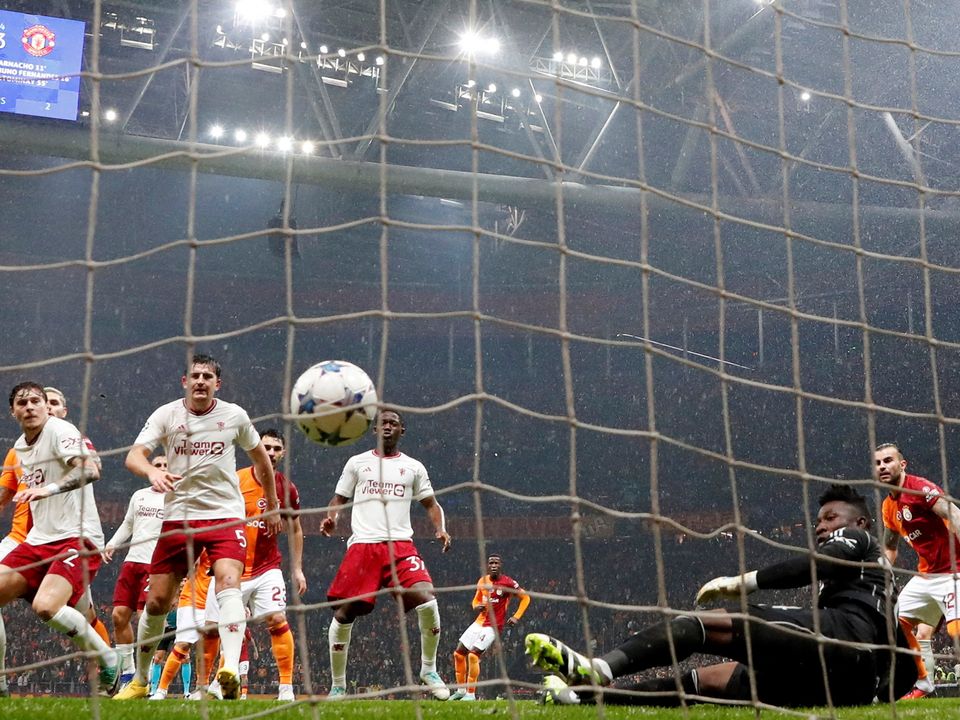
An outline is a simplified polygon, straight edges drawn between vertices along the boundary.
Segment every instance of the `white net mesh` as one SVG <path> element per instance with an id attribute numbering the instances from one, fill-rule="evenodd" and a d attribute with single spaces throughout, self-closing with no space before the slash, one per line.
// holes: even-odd
<path id="1" fill-rule="evenodd" d="M 309 591 L 288 613 L 298 635 L 297 692 L 324 694 L 329 686 L 326 590 L 345 546 L 319 536 L 319 523 L 349 449 L 319 449 L 297 434 L 285 413 L 290 386 L 303 369 L 323 359 L 346 359 L 368 370 L 385 402 L 404 409 L 409 429 L 402 447 L 428 466 L 456 543 L 451 555 L 440 555 L 423 512 L 414 508 L 419 546 L 437 586 L 443 624 L 439 671 L 452 684 L 454 640 L 472 622 L 469 599 L 491 549 L 503 553 L 504 570 L 535 596 L 527 616 L 482 663 L 480 695 L 529 694 L 538 679 L 523 662 L 522 633 L 543 630 L 600 653 L 646 622 L 689 609 L 700 582 L 808 551 L 816 496 L 837 477 L 856 483 L 874 505 L 881 497 L 869 479 L 872 446 L 895 437 L 916 471 L 951 492 L 959 334 L 952 303 L 960 267 L 953 241 L 958 222 L 955 160 L 957 48 L 950 5 L 900 0 L 859 5 L 824 0 L 708 2 L 272 2 L 63 2 L 7 2 L 5 19 L 38 13 L 86 23 L 77 121 L 29 117 L 29 83 L 11 80 L 0 49 L 0 111 L 0 157 L 3 211 L 0 268 L 5 284 L 0 374 L 8 388 L 27 378 L 65 390 L 72 420 L 94 440 L 104 459 L 104 479 L 95 489 L 108 533 L 140 482 L 123 469 L 123 456 L 152 408 L 177 397 L 184 360 L 195 350 L 210 352 L 225 364 L 223 396 L 245 407 L 260 425 L 284 428 L 291 446 L 284 466 L 302 493 Z M 403 633 L 388 599 L 357 623 L 350 651 L 349 688 L 389 693 L 416 683 L 416 620 Z M 22 604 L 6 608 L 8 677 L 23 692 L 87 693 L 75 661 L 27 638 L 46 637 Z M 275 670 L 264 639 L 250 692 L 275 694 Z M 108 607 L 114 575 L 106 568 L 93 583 L 96 601 Z M 939 635 L 940 664 L 953 666 L 952 647 Z M 20 26 L 6 32 L 7 47 L 23 46 Z M 9 447 L 19 431 L 9 422 L 2 436 Z M 809 605 L 807 589 L 782 597 Z"/>

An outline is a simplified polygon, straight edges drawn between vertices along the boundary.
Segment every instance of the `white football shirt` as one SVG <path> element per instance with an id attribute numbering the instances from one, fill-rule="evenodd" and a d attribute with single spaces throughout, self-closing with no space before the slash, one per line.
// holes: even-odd
<path id="1" fill-rule="evenodd" d="M 124 518 L 114 535 L 107 543 L 107 547 L 114 548 L 130 540 L 130 547 L 125 558 L 125 562 L 150 563 L 160 533 L 164 515 L 165 493 L 154 491 L 150 486 L 136 491 L 131 498 Z"/>
<path id="2" fill-rule="evenodd" d="M 246 412 L 239 406 L 216 398 L 210 409 L 201 414 L 193 414 L 182 399 L 161 406 L 149 418 L 134 443 L 151 450 L 163 445 L 168 463 L 168 472 L 182 477 L 175 484 L 173 492 L 166 495 L 164 520 L 192 520 L 245 518 L 245 507 L 236 470 L 235 444 L 245 451 L 253 450 L 261 440 Z"/>
<path id="3" fill-rule="evenodd" d="M 388 457 L 382 457 L 374 449 L 350 458 L 346 463 L 335 490 L 335 494 L 354 499 L 354 505 L 351 511 L 351 535 L 347 544 L 408 540 L 414 536 L 410 520 L 410 506 L 412 501 L 420 501 L 435 494 L 426 469 L 421 462 L 402 453 Z"/>
<path id="4" fill-rule="evenodd" d="M 29 488 L 42 487 L 48 483 L 59 483 L 72 468 L 70 461 L 78 457 L 93 457 L 92 446 L 82 436 L 75 426 L 65 420 L 50 416 L 44 425 L 40 433 L 30 445 L 22 434 L 14 445 L 23 469 L 21 480 Z M 84 536 L 93 542 L 98 548 L 102 547 L 104 538 L 91 483 L 81 488 L 30 502 L 33 524 L 24 542 L 37 545 Z"/>

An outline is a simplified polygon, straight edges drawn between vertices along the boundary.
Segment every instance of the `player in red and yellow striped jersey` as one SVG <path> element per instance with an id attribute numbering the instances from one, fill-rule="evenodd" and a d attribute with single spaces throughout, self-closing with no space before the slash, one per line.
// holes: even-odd
<path id="1" fill-rule="evenodd" d="M 472 701 L 476 699 L 476 684 L 479 677 L 481 656 L 501 633 L 505 625 L 513 626 L 521 619 L 530 602 L 530 598 L 517 581 L 502 573 L 502 557 L 498 554 L 492 554 L 488 557 L 487 566 L 488 573 L 478 580 L 476 593 L 472 601 L 472 607 L 479 612 L 474 622 L 462 635 L 454 654 L 456 676 L 458 685 L 466 683 L 466 688 L 460 688 L 450 696 L 450 700 Z M 515 595 L 519 600 L 517 609 L 508 619 L 507 614 L 509 603 Z"/>
<path id="2" fill-rule="evenodd" d="M 294 662 L 294 640 L 285 615 L 286 599 L 285 583 L 281 569 L 282 561 L 277 535 L 270 534 L 262 516 L 267 508 L 265 493 L 251 466 L 238 471 L 241 492 L 244 498 L 246 517 L 246 560 L 241 582 L 243 605 L 252 606 L 254 620 L 262 618 L 266 621 L 279 674 L 278 700 L 290 701 L 295 699 L 292 686 Z M 261 433 L 261 439 L 274 469 L 276 489 L 281 508 L 293 512 L 284 517 L 292 540 L 290 557 L 292 577 L 299 594 L 305 593 L 307 586 L 302 566 L 303 533 L 297 512 L 301 506 L 296 486 L 276 469 L 285 451 L 284 440 L 275 429 L 268 429 Z M 215 600 L 211 593 L 207 602 L 207 622 L 215 622 L 220 619 Z"/>

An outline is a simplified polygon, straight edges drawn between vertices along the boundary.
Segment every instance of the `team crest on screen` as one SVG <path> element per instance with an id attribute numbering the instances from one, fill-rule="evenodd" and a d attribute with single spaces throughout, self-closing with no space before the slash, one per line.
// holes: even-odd
<path id="1" fill-rule="evenodd" d="M 38 24 L 26 29 L 21 38 L 21 42 L 25 51 L 36 57 L 42 57 L 47 55 L 54 49 L 56 36 L 52 31 L 43 25 Z"/>

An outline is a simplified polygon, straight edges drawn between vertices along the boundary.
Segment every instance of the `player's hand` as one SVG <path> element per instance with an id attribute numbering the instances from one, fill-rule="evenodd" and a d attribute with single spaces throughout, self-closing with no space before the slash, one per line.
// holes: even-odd
<path id="1" fill-rule="evenodd" d="M 321 523 L 320 530 L 322 536 L 331 537 L 334 531 L 336 530 L 337 522 L 335 518 L 329 516 L 325 517 Z"/>
<path id="2" fill-rule="evenodd" d="M 107 563 L 111 562 L 112 559 L 115 552 L 115 548 L 108 546 L 101 551 L 101 556 L 104 562 Z"/>
<path id="3" fill-rule="evenodd" d="M 168 493 L 174 491 L 174 484 L 178 481 L 182 479 L 182 476 L 173 474 L 158 468 L 153 468 L 148 475 L 148 479 L 153 489 L 158 492 Z"/>
<path id="4" fill-rule="evenodd" d="M 757 589 L 756 570 L 743 575 L 718 577 L 711 580 L 702 586 L 696 596 L 696 604 L 700 605 L 709 603 L 719 599 L 731 599 L 738 598 L 742 592 L 751 593 Z"/>
<path id="5" fill-rule="evenodd" d="M 292 573 L 294 584 L 298 594 L 301 596 L 305 594 L 307 590 L 307 582 L 304 573 L 300 570 L 296 570 Z"/>
<path id="6" fill-rule="evenodd" d="M 268 501 L 265 520 L 266 531 L 268 536 L 275 536 L 280 534 L 284 528 L 284 521 L 279 510 L 279 500 L 272 504 Z"/>
<path id="7" fill-rule="evenodd" d="M 39 499 L 43 499 L 49 496 L 49 495 L 45 487 L 36 487 L 32 488 L 28 488 L 18 492 L 14 495 L 13 500 L 16 503 L 28 503 Z"/>
<path id="8" fill-rule="evenodd" d="M 443 546 L 442 548 L 442 552 L 447 552 L 450 548 L 452 541 L 451 536 L 444 530 L 438 530 L 435 534 L 436 539 L 442 542 Z"/>
<path id="9" fill-rule="evenodd" d="M 507 619 L 505 624 L 511 627 L 512 627 L 517 625 L 519 621 L 516 617 L 512 616 L 508 618 Z"/>

